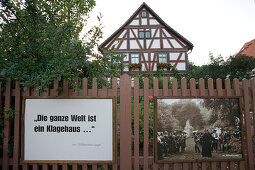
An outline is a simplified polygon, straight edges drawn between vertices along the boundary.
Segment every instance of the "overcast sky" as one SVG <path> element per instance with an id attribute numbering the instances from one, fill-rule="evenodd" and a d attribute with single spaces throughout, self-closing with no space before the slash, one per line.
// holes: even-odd
<path id="1" fill-rule="evenodd" d="M 254 39 L 255 39 L 255 0 L 96 0 L 97 5 L 91 14 L 90 24 L 95 22 L 96 16 L 99 12 L 103 14 L 102 23 L 104 27 L 103 32 L 104 32 L 102 42 L 110 36 L 115 31 L 124 24 L 143 2 L 150 6 L 167 24 L 191 42 L 194 46 L 193 50 L 189 55 L 189 60 L 193 62 L 197 65 L 205 64 L 209 62 L 209 52 L 213 52 L 214 56 L 221 55 L 225 58 L 238 52 L 245 43 Z"/>

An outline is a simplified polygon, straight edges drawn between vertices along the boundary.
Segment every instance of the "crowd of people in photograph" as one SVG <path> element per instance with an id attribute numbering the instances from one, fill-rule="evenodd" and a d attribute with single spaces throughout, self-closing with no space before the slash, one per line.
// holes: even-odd
<path id="1" fill-rule="evenodd" d="M 164 155 L 166 158 L 168 155 L 169 154 L 174 154 L 178 153 L 183 152 L 185 151 L 186 143 L 186 136 L 187 138 L 186 132 L 179 131 L 175 131 L 171 132 L 163 131 L 165 132 L 158 132 L 158 159 L 162 159 Z"/>
<path id="2" fill-rule="evenodd" d="M 234 146 L 231 146 L 231 139 L 235 138 L 240 140 L 241 135 L 240 130 L 241 129 L 237 126 L 236 128 L 221 128 L 207 129 L 202 131 L 198 131 L 198 130 L 192 132 L 189 136 L 193 138 L 192 142 L 194 142 L 194 152 L 200 154 L 204 157 L 210 157 L 212 156 L 212 152 L 219 152 L 226 153 L 230 151 L 230 149 Z M 163 159 L 161 158 L 166 157 L 171 154 L 175 154 L 185 152 L 186 144 L 186 140 L 188 136 L 185 131 L 175 131 L 169 132 L 165 131 L 163 132 L 158 132 L 157 141 L 158 139 L 158 159 Z"/>

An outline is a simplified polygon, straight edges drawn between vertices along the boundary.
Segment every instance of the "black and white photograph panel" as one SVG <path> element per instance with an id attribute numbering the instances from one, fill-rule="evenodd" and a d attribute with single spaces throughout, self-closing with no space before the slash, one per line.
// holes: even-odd
<path id="1" fill-rule="evenodd" d="M 155 124 L 156 128 L 155 130 L 156 154 L 156 161 L 181 161 L 206 160 L 210 159 L 214 160 L 229 159 L 239 159 L 243 158 L 242 150 L 241 119 L 241 111 L 239 102 L 239 98 L 219 98 L 171 99 L 159 99 L 158 97 L 156 107 Z"/>

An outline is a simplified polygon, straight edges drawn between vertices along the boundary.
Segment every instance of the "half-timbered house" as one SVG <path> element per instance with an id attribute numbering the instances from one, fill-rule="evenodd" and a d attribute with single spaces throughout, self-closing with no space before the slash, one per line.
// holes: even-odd
<path id="1" fill-rule="evenodd" d="M 100 45 L 100 51 L 106 56 L 110 49 L 114 48 L 114 53 L 119 55 L 123 55 L 123 62 L 124 68 L 123 72 L 134 74 L 140 71 L 144 73 L 155 73 L 160 70 L 165 74 L 171 73 L 173 67 L 180 72 L 184 72 L 188 71 L 188 53 L 193 49 L 193 44 L 168 25 L 144 2 L 123 25 L 117 30 L 107 39 Z"/>

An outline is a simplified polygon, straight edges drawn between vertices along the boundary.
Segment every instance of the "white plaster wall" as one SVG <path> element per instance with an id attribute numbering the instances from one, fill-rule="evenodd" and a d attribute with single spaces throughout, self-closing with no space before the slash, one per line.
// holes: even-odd
<path id="1" fill-rule="evenodd" d="M 180 60 L 185 60 L 185 53 L 182 53 Z"/>
<path id="2" fill-rule="evenodd" d="M 130 49 L 140 49 L 139 45 L 137 44 L 136 40 L 130 40 Z"/>
<path id="3" fill-rule="evenodd" d="M 166 39 L 163 39 L 163 48 L 171 48 L 170 44 L 168 42 Z"/>
<path id="4" fill-rule="evenodd" d="M 156 19 L 150 19 L 149 22 L 150 25 L 159 25 L 159 24 Z"/>
<path id="5" fill-rule="evenodd" d="M 151 48 L 160 48 L 160 40 L 156 39 L 155 39 L 152 44 Z"/>
<path id="6" fill-rule="evenodd" d="M 148 49 L 151 42 L 151 40 L 146 40 L 146 48 Z"/>
<path id="7" fill-rule="evenodd" d="M 176 40 L 172 39 L 170 39 L 170 41 L 174 47 L 175 48 L 182 48 L 182 47 Z"/>
<path id="8" fill-rule="evenodd" d="M 139 40 L 139 42 L 142 47 L 143 49 L 144 47 L 144 40 Z"/>
<path id="9" fill-rule="evenodd" d="M 164 28 L 163 31 L 166 35 L 168 37 L 172 37 Z"/>
<path id="10" fill-rule="evenodd" d="M 178 63 L 176 67 L 176 69 L 181 71 L 185 71 L 186 65 L 186 63 Z"/>
<path id="11" fill-rule="evenodd" d="M 128 30 L 124 30 L 120 35 L 119 38 L 123 38 L 123 37 L 127 31 Z"/>
<path id="12" fill-rule="evenodd" d="M 123 41 L 120 47 L 118 48 L 121 49 L 127 49 L 127 40 L 123 40 Z"/>
<path id="13" fill-rule="evenodd" d="M 154 53 L 151 53 L 151 59 L 149 60 L 153 61 L 154 57 Z"/>
<path id="14" fill-rule="evenodd" d="M 170 55 L 170 59 L 168 60 L 177 60 L 178 57 L 180 53 L 170 53 L 169 57 Z"/>
<path id="15" fill-rule="evenodd" d="M 144 53 L 145 62 L 146 61 L 148 61 L 148 53 Z"/>
<path id="16" fill-rule="evenodd" d="M 133 26 L 136 25 L 134 26 L 139 25 L 139 20 L 134 20 L 129 24 Z"/>
<path id="17" fill-rule="evenodd" d="M 147 25 L 147 19 L 144 19 L 144 17 L 141 21 L 141 25 Z"/>

